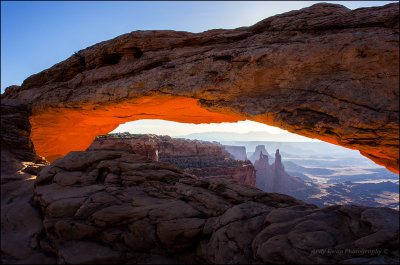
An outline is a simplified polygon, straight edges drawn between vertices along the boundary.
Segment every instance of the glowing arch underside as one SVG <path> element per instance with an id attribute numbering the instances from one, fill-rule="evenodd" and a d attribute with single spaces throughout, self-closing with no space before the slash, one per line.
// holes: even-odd
<path id="1" fill-rule="evenodd" d="M 398 20 L 399 4 L 395 3 L 384 6 L 351 10 L 339 5 L 320 3 L 304 9 L 270 17 L 250 27 L 244 27 L 231 30 L 212 30 L 201 33 L 170 31 L 136 31 L 92 46 L 80 51 L 66 60 L 26 79 L 21 86 L 15 86 L 6 90 L 2 98 L 14 104 L 22 104 L 31 108 L 32 140 L 38 153 L 51 160 L 72 150 L 84 150 L 97 134 L 106 134 L 122 123 L 139 119 L 152 118 L 192 123 L 227 122 L 247 119 L 282 128 L 290 132 L 358 150 L 367 157 L 394 172 L 399 171 L 399 25 Z"/>
<path id="2" fill-rule="evenodd" d="M 34 144 L 36 152 L 50 161 L 54 161 L 57 157 L 62 157 L 70 151 L 79 150 L 85 150 L 91 143 L 94 139 L 96 135 L 106 134 L 118 127 L 119 124 L 140 119 L 160 119 L 185 123 L 209 123 L 236 122 L 247 118 L 243 115 L 228 113 L 219 113 L 211 112 L 203 108 L 196 104 L 198 100 L 192 98 L 165 96 L 158 96 L 154 97 L 144 97 L 137 100 L 133 100 L 111 105 L 87 105 L 83 107 L 75 108 L 57 108 L 49 109 L 44 113 L 31 116 L 30 120 L 32 127 L 31 134 L 31 138 Z"/>

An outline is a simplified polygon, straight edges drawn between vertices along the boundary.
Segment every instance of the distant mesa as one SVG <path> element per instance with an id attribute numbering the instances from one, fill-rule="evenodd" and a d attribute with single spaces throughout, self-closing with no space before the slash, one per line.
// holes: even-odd
<path id="1" fill-rule="evenodd" d="M 205 178 L 222 177 L 236 179 L 239 183 L 252 186 L 256 186 L 256 175 L 255 170 L 251 162 L 246 159 L 238 159 L 233 157 L 220 143 L 195 140 L 177 139 L 166 136 L 160 136 L 152 134 L 140 134 L 118 133 L 98 136 L 88 148 L 87 150 L 120 150 L 131 151 L 144 156 L 154 161 L 164 162 L 172 164 L 183 170 L 188 174 L 192 174 L 200 178 Z M 246 153 L 245 148 L 228 147 L 229 150 L 235 150 L 239 157 L 243 157 Z"/>
<path id="2" fill-rule="evenodd" d="M 246 152 L 246 148 L 243 146 L 236 146 L 224 145 L 225 149 L 233 156 L 233 158 L 240 160 L 244 160 L 242 161 L 248 160 L 247 157 Z"/>

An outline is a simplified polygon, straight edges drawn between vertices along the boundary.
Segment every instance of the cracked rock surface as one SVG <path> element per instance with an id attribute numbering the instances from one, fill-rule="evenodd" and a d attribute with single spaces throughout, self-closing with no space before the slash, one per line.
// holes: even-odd
<path id="1" fill-rule="evenodd" d="M 32 139 L 38 154 L 52 161 L 72 150 L 86 150 L 96 135 L 108 133 L 124 122 L 147 118 L 162 119 L 190 123 L 235 121 L 247 119 L 283 128 L 291 132 L 358 150 L 365 156 L 397 173 L 399 169 L 399 4 L 395 3 L 383 6 L 351 10 L 336 4 L 319 3 L 310 7 L 270 17 L 252 26 L 228 30 L 219 29 L 198 33 L 171 31 L 136 31 L 97 44 L 80 51 L 66 60 L 26 79 L 21 86 L 8 87 L 1 100 L 31 106 Z"/>
<path id="2" fill-rule="evenodd" d="M 333 206 L 320 209 L 286 195 L 274 193 L 265 193 L 255 188 L 239 184 L 233 180 L 218 178 L 201 180 L 167 163 L 153 161 L 143 156 L 125 151 L 111 150 L 74 151 L 43 169 L 35 181 L 34 200 L 42 210 L 45 235 L 39 242 L 40 249 L 56 257 L 58 263 L 78 264 L 83 263 L 234 263 L 295 263 L 299 264 L 326 263 L 396 263 L 399 257 L 398 242 L 398 211 L 386 208 L 350 206 Z M 378 249 L 379 253 L 359 254 L 366 249 Z M 335 254 L 327 252 L 336 250 Z"/>

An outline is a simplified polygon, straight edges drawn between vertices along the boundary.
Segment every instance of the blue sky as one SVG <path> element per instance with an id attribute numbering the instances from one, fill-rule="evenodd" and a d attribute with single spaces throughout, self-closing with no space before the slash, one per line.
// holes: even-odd
<path id="1" fill-rule="evenodd" d="M 144 2 L 138 1 L 71 1 L 67 2 L 59 1 L 1 1 L 1 94 L 7 86 L 16 84 L 20 85 L 26 78 L 70 57 L 73 53 L 102 41 L 114 38 L 122 34 L 138 30 L 174 30 L 194 32 L 200 32 L 211 29 L 222 28 L 229 29 L 252 25 L 265 18 L 278 14 L 310 6 L 321 1 L 237 1 L 233 2 L 223 1 L 217 2 L 209 1 L 199 2 L 195 1 L 181 2 L 167 1 L 163 2 L 153 1 Z M 127 131 L 139 133 L 153 133 L 175 135 L 179 135 L 205 131 L 224 131 L 244 133 L 251 131 L 265 131 L 271 133 L 287 134 L 291 138 L 301 136 L 290 135 L 285 131 L 269 126 L 248 121 L 232 124 L 216 124 L 208 125 L 180 124 L 168 121 L 142 120 L 120 125 L 115 131 Z M 341 4 L 351 9 L 373 6 L 380 6 L 397 1 L 324 1 Z"/>
<path id="2" fill-rule="evenodd" d="M 73 1 L 66 2 L 60 1 L 1 1 L 1 93 L 8 86 L 15 84 L 21 84 L 24 79 L 70 57 L 74 52 L 105 40 L 111 39 L 125 33 L 137 30 L 162 30 L 167 29 L 198 32 L 216 28 L 234 28 L 242 26 L 250 26 L 267 17 L 292 10 L 309 6 L 319 1 L 277 1 L 233 2 L 223 1 L 219 2 L 207 1 L 174 2 L 170 1 L 161 2 L 155 1 L 146 2 L 136 1 Z M 395 1 L 358 1 L 336 2 L 331 2 L 342 4 L 352 9 L 370 6 L 379 6 Z"/>

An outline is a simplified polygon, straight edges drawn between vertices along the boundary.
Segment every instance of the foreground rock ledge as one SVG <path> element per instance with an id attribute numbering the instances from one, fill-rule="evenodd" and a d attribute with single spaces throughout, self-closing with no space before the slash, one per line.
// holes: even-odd
<path id="1" fill-rule="evenodd" d="M 123 151 L 109 150 L 71 152 L 42 170 L 35 182 L 35 201 L 42 210 L 45 235 L 39 243 L 41 249 L 56 256 L 58 263 L 86 264 L 91 263 L 217 263 L 221 264 L 242 263 L 292 263 L 303 264 L 326 263 L 396 263 L 399 257 L 398 240 L 398 211 L 386 208 L 347 206 L 334 206 L 321 209 L 288 196 L 274 193 L 265 193 L 255 188 L 239 184 L 233 180 L 218 178 L 202 180 L 184 173 L 170 164 L 152 161 L 145 157 Z"/>
<path id="2" fill-rule="evenodd" d="M 194 123 L 224 122 L 248 119 L 283 128 L 291 132 L 358 150 L 367 157 L 394 172 L 399 171 L 399 18 L 399 3 L 384 6 L 351 10 L 339 5 L 321 3 L 297 11 L 293 11 L 268 18 L 252 26 L 228 30 L 217 29 L 195 34 L 187 32 L 167 31 L 137 31 L 100 43 L 78 52 L 66 60 L 26 79 L 21 86 L 10 86 L 2 96 L 2 101 L 14 104 L 24 104 L 31 107 L 32 139 L 38 154 L 52 161 L 72 150 L 86 150 L 96 135 L 108 133 L 124 122 L 146 118 L 152 118 Z"/>

